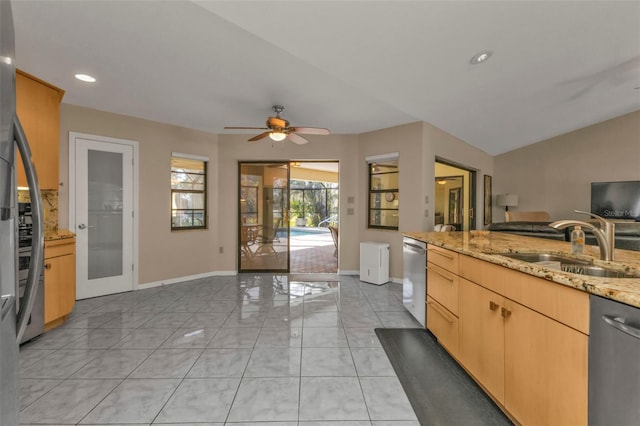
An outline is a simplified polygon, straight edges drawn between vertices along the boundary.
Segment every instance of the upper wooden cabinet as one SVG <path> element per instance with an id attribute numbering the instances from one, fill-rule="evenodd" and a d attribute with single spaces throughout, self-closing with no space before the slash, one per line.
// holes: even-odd
<path id="1" fill-rule="evenodd" d="M 59 167 L 59 137 L 60 105 L 64 91 L 20 70 L 16 70 L 16 105 L 17 113 L 31 148 L 32 157 L 38 177 L 41 189 L 58 189 L 59 181 L 58 171 Z M 27 186 L 24 170 L 19 162 L 17 177 L 18 186 Z"/>

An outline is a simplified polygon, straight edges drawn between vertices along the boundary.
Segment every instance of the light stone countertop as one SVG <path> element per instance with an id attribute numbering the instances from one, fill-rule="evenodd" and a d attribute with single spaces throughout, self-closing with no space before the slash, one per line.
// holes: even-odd
<path id="1" fill-rule="evenodd" d="M 585 246 L 585 255 L 572 255 L 570 243 L 534 237 L 528 237 L 496 232 L 480 231 L 466 232 L 405 232 L 404 236 L 438 246 L 466 255 L 545 279 L 640 308 L 640 278 L 611 278 L 597 277 L 575 274 L 552 269 L 532 263 L 500 256 L 500 253 L 550 253 L 593 262 L 594 266 L 600 266 L 618 270 L 640 276 L 640 252 L 616 249 L 613 263 L 599 260 L 599 248 L 595 246 Z"/>
<path id="2" fill-rule="evenodd" d="M 50 230 L 45 231 L 44 240 L 47 241 L 51 241 L 55 240 L 66 239 L 75 237 L 75 234 L 69 230 L 59 229 L 54 231 Z"/>

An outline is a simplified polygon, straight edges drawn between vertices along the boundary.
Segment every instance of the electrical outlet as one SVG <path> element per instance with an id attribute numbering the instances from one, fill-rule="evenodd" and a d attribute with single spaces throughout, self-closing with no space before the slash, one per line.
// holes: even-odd
<path id="1" fill-rule="evenodd" d="M 354 215 L 354 209 L 352 208 L 348 208 L 347 211 L 347 215 Z"/>
<path id="2" fill-rule="evenodd" d="M 429 217 L 429 210 L 427 209 L 424 210 L 424 215 L 425 217 Z"/>
<path id="3" fill-rule="evenodd" d="M 429 197 L 427 194 L 425 197 L 425 204 L 429 204 Z"/>
<path id="4" fill-rule="evenodd" d="M 355 201 L 355 197 L 353 196 L 348 196 L 347 199 L 347 203 L 349 204 L 353 204 Z"/>
<path id="5" fill-rule="evenodd" d="M 219 254 L 223 254 L 224 252 L 224 248 L 223 246 L 219 246 Z"/>

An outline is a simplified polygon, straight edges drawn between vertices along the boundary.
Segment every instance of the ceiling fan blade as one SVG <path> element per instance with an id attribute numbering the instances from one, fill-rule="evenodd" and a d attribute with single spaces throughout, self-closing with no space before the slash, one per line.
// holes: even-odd
<path id="1" fill-rule="evenodd" d="M 266 130 L 269 128 L 263 127 L 224 127 L 224 129 L 239 130 Z"/>
<path id="2" fill-rule="evenodd" d="M 297 133 L 305 134 L 322 135 L 327 135 L 331 134 L 329 130 L 325 128 L 305 127 L 296 127 L 291 130 Z"/>
<path id="3" fill-rule="evenodd" d="M 300 136 L 295 133 L 289 133 L 287 136 L 288 139 L 293 142 L 300 145 L 308 143 L 308 140 Z"/>
<path id="4" fill-rule="evenodd" d="M 256 141 L 262 139 L 266 137 L 270 134 L 270 131 L 266 132 L 264 132 L 249 139 L 247 140 L 250 141 Z"/>

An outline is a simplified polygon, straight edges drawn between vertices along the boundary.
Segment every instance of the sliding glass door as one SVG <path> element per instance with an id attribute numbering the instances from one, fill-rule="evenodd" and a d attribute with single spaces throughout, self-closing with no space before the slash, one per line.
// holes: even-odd
<path id="1" fill-rule="evenodd" d="M 289 194 L 289 162 L 239 162 L 238 248 L 239 271 L 289 272 L 289 208 L 288 204 Z"/>

